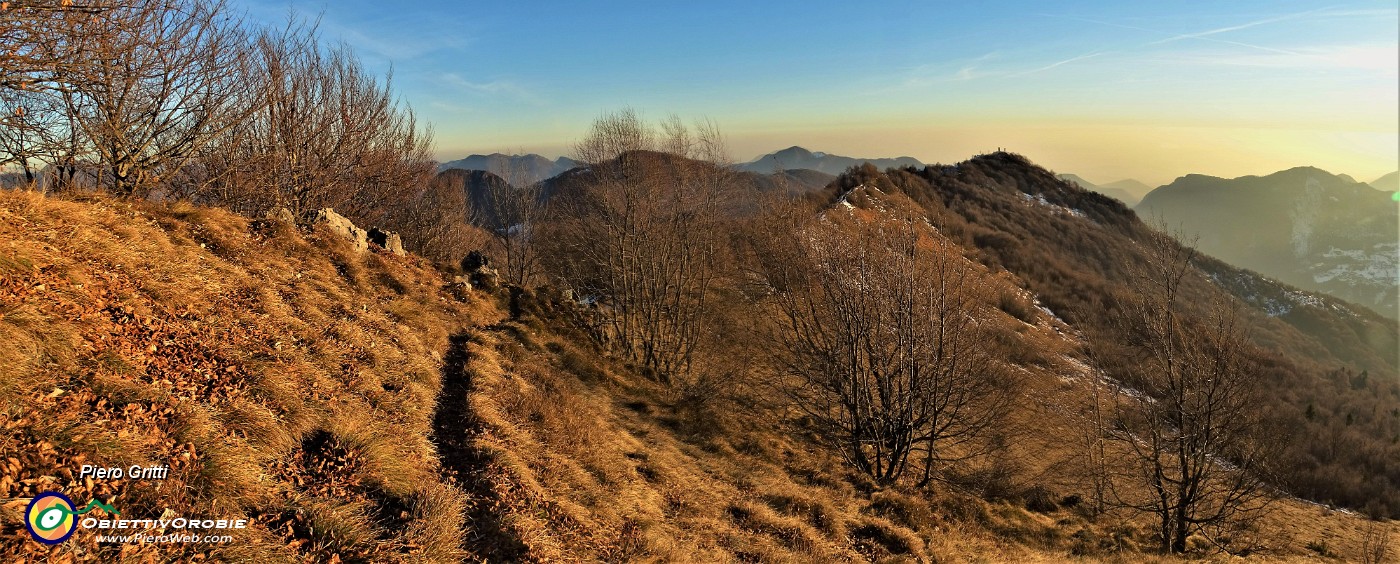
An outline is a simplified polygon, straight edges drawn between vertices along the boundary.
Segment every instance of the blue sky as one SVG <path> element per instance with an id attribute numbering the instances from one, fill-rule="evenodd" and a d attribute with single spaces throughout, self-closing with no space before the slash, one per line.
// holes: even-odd
<path id="1" fill-rule="evenodd" d="M 535 151 L 554 156 L 565 154 L 597 114 L 629 105 L 649 117 L 708 117 L 720 123 L 737 161 L 792 145 L 855 156 L 913 156 L 929 162 L 952 162 L 1002 146 L 1025 154 L 1040 164 L 1103 183 L 1131 176 L 1155 184 L 1192 172 L 1231 176 L 1262 174 L 1292 166 L 1311 165 L 1369 180 L 1398 167 L 1397 86 L 1400 16 L 1394 1 L 1335 3 L 1271 1 L 1201 2 L 862 2 L 505 2 L 492 4 L 424 1 L 391 6 L 385 2 L 233 0 L 252 20 L 276 23 L 292 11 L 321 19 L 325 36 L 349 43 L 372 70 L 393 71 L 395 89 L 436 131 L 439 158 L 454 159 L 470 153 Z"/>

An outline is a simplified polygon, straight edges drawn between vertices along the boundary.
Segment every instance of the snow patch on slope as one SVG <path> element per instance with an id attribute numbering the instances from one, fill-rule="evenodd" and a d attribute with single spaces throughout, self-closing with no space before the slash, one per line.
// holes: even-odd
<path id="1" fill-rule="evenodd" d="M 1386 285 L 1393 285 L 1397 283 L 1397 274 L 1400 270 L 1400 243 L 1378 243 L 1368 250 L 1346 250 L 1332 247 L 1321 255 L 1326 262 L 1317 263 L 1315 267 L 1330 268 L 1324 271 L 1314 271 L 1313 276 L 1314 282 L 1325 283 L 1335 280 L 1351 284 Z"/>
<path id="2" fill-rule="evenodd" d="M 1261 310 L 1270 317 L 1276 317 L 1288 314 L 1298 307 L 1308 306 L 1354 316 L 1356 314 L 1336 301 L 1326 299 L 1323 295 L 1287 288 L 1273 280 L 1244 271 L 1240 271 L 1230 279 L 1223 279 L 1219 273 L 1209 271 L 1208 276 L 1211 282 L 1228 290 L 1232 288 L 1238 289 L 1237 295 L 1245 302 Z"/>
<path id="3" fill-rule="evenodd" d="M 1088 217 L 1080 210 L 1059 205 L 1048 201 L 1042 194 L 1032 195 L 1024 192 L 1020 194 L 1026 203 L 1047 207 L 1052 215 L 1066 215 L 1083 219 Z"/>

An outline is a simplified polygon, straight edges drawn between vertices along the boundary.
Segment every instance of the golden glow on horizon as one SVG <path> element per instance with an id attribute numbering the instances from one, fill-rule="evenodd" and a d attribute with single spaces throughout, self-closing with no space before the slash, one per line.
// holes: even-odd
<path id="1" fill-rule="evenodd" d="M 1313 128 L 1083 124 L 1022 125 L 999 123 L 981 126 L 951 125 L 844 127 L 837 129 L 806 127 L 763 129 L 737 129 L 723 124 L 734 162 L 745 162 L 763 154 L 798 145 L 814 151 L 864 158 L 911 156 L 928 163 L 953 163 L 1000 148 L 1023 154 L 1040 165 L 1060 173 L 1074 173 L 1093 182 L 1106 183 L 1131 177 L 1155 187 L 1187 174 L 1204 174 L 1228 178 L 1249 175 L 1263 175 L 1300 166 L 1314 166 L 1336 174 L 1347 174 L 1364 183 L 1400 168 L 1400 137 L 1393 131 L 1350 131 Z M 564 143 L 545 145 L 520 144 L 513 146 L 459 150 L 439 149 L 439 160 L 455 160 L 471 154 L 537 152 L 551 157 L 570 154 L 569 138 Z"/>
<path id="2" fill-rule="evenodd" d="M 826 152 L 860 157 L 909 155 L 927 161 L 950 163 L 1001 147 L 1019 153 L 1056 172 L 1077 174 L 1091 181 L 1105 183 L 1131 177 L 1154 186 L 1167 183 L 1180 176 L 1194 173 L 1230 178 L 1247 175 L 1262 175 L 1299 166 L 1315 166 L 1336 174 L 1348 174 L 1365 183 L 1396 169 L 1400 143 L 1394 133 L 1267 128 L 1071 125 L 1000 127 L 930 128 L 830 133 L 808 132 L 802 136 Z"/>

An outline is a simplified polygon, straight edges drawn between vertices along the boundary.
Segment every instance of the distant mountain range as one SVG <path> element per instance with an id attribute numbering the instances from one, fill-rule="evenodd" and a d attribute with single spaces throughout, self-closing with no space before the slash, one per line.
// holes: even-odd
<path id="1" fill-rule="evenodd" d="M 1232 179 L 1190 174 L 1150 192 L 1134 210 L 1146 221 L 1163 220 L 1169 228 L 1180 228 L 1185 236 L 1197 236 L 1199 249 L 1220 259 L 1302 288 L 1325 292 L 1373 309 L 1391 319 L 1399 316 L 1397 268 L 1400 264 L 1399 213 L 1388 192 L 1312 167 L 1300 167 L 1264 176 L 1248 176 Z"/>
<path id="2" fill-rule="evenodd" d="M 1232 179 L 1193 174 L 1156 189 L 1132 178 L 1099 185 L 1073 174 L 1058 174 L 1057 178 L 1122 201 L 1146 221 L 1164 220 L 1168 225 L 1198 239 L 1197 246 L 1207 254 L 1301 288 L 1329 293 L 1393 318 L 1400 317 L 1400 280 L 1396 279 L 1400 261 L 1399 220 L 1389 192 L 1400 188 L 1400 172 L 1393 172 L 1367 183 L 1311 167 L 1300 167 L 1262 177 L 1248 176 Z M 735 166 L 747 185 L 761 193 L 783 188 L 794 195 L 819 190 L 850 168 L 867 162 L 881 170 L 908 166 L 922 168 L 925 164 L 914 158 L 857 158 L 824 153 L 793 146 Z M 473 155 L 440 165 L 439 169 L 490 172 L 457 177 L 473 207 L 480 207 L 486 185 L 509 180 L 534 182 L 548 180 L 545 193 L 550 195 L 570 183 L 560 175 L 582 164 L 566 157 L 551 160 L 538 154 L 514 155 Z"/>
<path id="3" fill-rule="evenodd" d="M 506 156 L 502 155 L 474 155 L 448 164 L 461 164 L 453 167 L 442 166 L 437 176 L 439 180 L 462 190 L 473 222 L 483 226 L 494 224 L 496 220 L 490 197 L 492 190 L 512 187 L 511 182 L 500 174 L 485 168 L 464 168 L 469 167 L 510 166 L 511 158 L 517 163 L 538 165 L 532 174 L 543 174 L 543 162 L 549 162 L 547 158 L 537 155 Z M 768 193 L 781 190 L 793 196 L 814 192 L 826 187 L 837 176 L 809 169 L 795 169 L 766 173 L 736 171 L 736 188 L 753 193 Z M 542 197 L 547 199 L 577 188 L 584 171 L 577 166 L 571 167 L 542 179 L 537 176 L 527 177 L 530 182 L 542 182 Z M 659 153 L 650 153 L 653 158 L 661 160 L 677 158 Z M 556 164 L 563 160 L 572 165 L 578 165 L 576 161 L 561 157 Z"/>
<path id="4" fill-rule="evenodd" d="M 1369 185 L 1379 190 L 1393 192 L 1400 191 L 1400 171 L 1395 171 L 1387 174 L 1370 182 Z"/>
<path id="5" fill-rule="evenodd" d="M 803 147 L 794 146 L 776 152 L 764 155 L 750 162 L 737 165 L 738 170 L 763 174 L 799 169 L 807 169 L 837 176 L 849 168 L 868 162 L 880 170 L 906 166 L 923 167 L 923 163 L 913 157 L 883 158 L 856 158 L 809 151 Z"/>
<path id="6" fill-rule="evenodd" d="M 791 169 L 775 172 L 759 172 L 741 171 L 740 173 L 753 188 L 760 192 L 769 192 L 775 190 L 783 189 L 794 195 L 817 191 L 825 187 L 832 181 L 836 179 L 834 175 L 811 169 Z"/>
<path id="7" fill-rule="evenodd" d="M 1130 207 L 1137 205 L 1145 195 L 1154 189 L 1150 186 L 1134 179 L 1127 179 L 1105 184 L 1094 184 L 1074 174 L 1058 174 L 1057 178 L 1077 184 L 1081 187 L 1120 200 Z"/>
<path id="8" fill-rule="evenodd" d="M 792 169 L 779 171 L 759 172 L 736 170 L 733 187 L 741 193 L 759 194 L 783 191 L 790 195 L 802 195 L 823 189 L 834 180 L 837 176 L 809 169 Z M 586 172 L 582 168 L 547 179 L 544 183 L 543 193 L 550 198 L 579 189 L 581 183 L 587 183 Z M 672 163 L 683 162 L 684 157 L 649 151 L 639 151 L 633 154 L 653 163 L 662 163 L 667 167 Z"/>
<path id="9" fill-rule="evenodd" d="M 556 176 L 581 164 L 567 157 L 562 157 L 552 160 L 538 154 L 508 155 L 494 153 L 489 155 L 476 154 L 439 165 L 439 172 L 454 169 L 487 171 L 495 175 L 520 181 L 535 182 Z"/>

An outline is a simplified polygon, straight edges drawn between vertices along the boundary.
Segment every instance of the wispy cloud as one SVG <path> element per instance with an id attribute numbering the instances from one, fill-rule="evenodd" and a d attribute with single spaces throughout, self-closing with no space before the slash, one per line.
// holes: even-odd
<path id="1" fill-rule="evenodd" d="M 400 62 L 415 59 L 440 50 L 455 50 L 465 48 L 470 41 L 458 34 L 438 32 L 425 34 L 417 33 L 410 35 L 386 35 L 379 31 L 372 35 L 359 29 L 334 22 L 323 22 L 322 26 L 332 38 L 337 37 L 354 47 L 367 53 L 381 57 L 391 62 Z"/>
<path id="2" fill-rule="evenodd" d="M 1000 58 L 1001 54 L 997 51 L 991 51 L 977 57 L 923 64 L 910 68 L 904 73 L 900 88 L 910 88 L 924 86 L 937 83 L 969 81 L 990 76 L 998 76 L 1004 73 L 988 68 L 988 63 Z"/>
<path id="3" fill-rule="evenodd" d="M 993 51 L 980 56 L 965 63 L 954 73 L 948 79 L 958 81 L 966 81 L 993 75 L 1000 74 L 995 72 L 987 71 L 982 70 L 986 63 L 998 58 L 1000 56 L 999 52 Z"/>
<path id="4" fill-rule="evenodd" d="M 439 100 L 434 100 L 428 103 L 428 107 L 443 113 L 454 114 L 462 114 L 472 112 L 471 108 L 464 106 L 450 103 Z"/>
<path id="5" fill-rule="evenodd" d="M 999 57 L 999 52 L 992 51 L 976 57 L 925 63 L 904 69 L 897 73 L 880 77 L 881 84 L 862 91 L 862 95 L 872 97 L 917 90 L 938 84 L 970 81 L 990 76 L 1005 74 L 985 69 L 986 63 Z"/>
<path id="6" fill-rule="evenodd" d="M 1075 62 L 1088 59 L 1099 56 L 1104 54 L 1104 52 L 1093 52 L 1090 53 L 1062 60 L 1040 67 L 1025 71 L 1009 74 L 1008 77 L 1019 77 L 1042 72 Z"/>
<path id="7" fill-rule="evenodd" d="M 276 27 L 284 25 L 289 18 L 300 18 L 317 24 L 324 39 L 331 41 L 343 41 L 353 47 L 363 56 L 371 56 L 397 65 L 442 50 L 457 50 L 465 48 L 473 41 L 460 25 L 449 25 L 456 22 L 437 21 L 435 26 L 424 27 L 409 14 L 377 11 L 365 11 L 339 6 L 333 11 L 327 6 L 315 7 L 299 6 L 285 0 L 243 0 L 236 3 L 253 21 Z"/>
<path id="8" fill-rule="evenodd" d="M 1224 26 L 1191 33 L 1173 33 L 1165 30 L 1077 16 L 1057 14 L 1041 14 L 1041 16 L 1082 22 L 1167 36 L 1147 43 L 1143 47 L 1157 46 L 1182 41 L 1195 40 L 1235 46 L 1276 54 L 1303 57 L 1310 55 L 1300 50 L 1268 46 L 1219 37 L 1219 35 L 1282 22 L 1312 18 L 1360 18 L 1395 17 L 1397 9 L 1379 9 L 1361 10 L 1339 9 L 1332 7 L 1261 18 L 1242 23 Z"/>
<path id="9" fill-rule="evenodd" d="M 1355 44 L 1300 47 L 1268 53 L 1232 53 L 1215 50 L 1183 52 L 1158 59 L 1166 62 L 1203 66 L 1215 65 L 1279 69 L 1336 70 L 1344 69 L 1365 71 L 1393 77 L 1400 73 L 1400 54 L 1393 44 Z"/>
<path id="10" fill-rule="evenodd" d="M 1292 18 L 1272 18 L 1247 24 L 1214 29 L 1196 33 L 1180 34 L 1147 43 L 1145 46 L 1159 45 L 1189 39 L 1194 39 L 1238 46 L 1265 51 L 1281 53 L 1292 53 L 1287 50 L 1213 37 L 1218 34 L 1260 25 Z M 1139 26 L 1075 16 L 1048 14 L 1041 14 L 1042 16 L 1077 21 L 1105 26 L 1144 32 L 1156 35 L 1170 35 L 1167 31 Z"/>
<path id="11" fill-rule="evenodd" d="M 949 85 L 957 83 L 966 83 L 991 78 L 1005 78 L 1027 76 L 1102 55 L 1106 52 L 1094 52 L 1056 61 L 1038 67 L 1017 71 L 1025 65 L 1009 59 L 1000 51 L 991 51 L 976 57 L 920 65 L 909 69 L 894 82 L 862 92 L 867 96 L 882 96 L 900 92 L 914 91 L 936 85 Z"/>
<path id="12" fill-rule="evenodd" d="M 1264 25 L 1303 18 L 1307 16 L 1321 14 L 1329 9 L 1319 9 L 1265 18 L 1239 24 L 1207 30 L 1199 32 L 1180 34 L 1150 43 L 1152 45 L 1160 44 L 1189 39 L 1205 39 L 1214 35 L 1247 29 Z"/>
<path id="13" fill-rule="evenodd" d="M 440 76 L 440 82 L 450 88 L 460 92 L 474 93 L 479 95 L 511 97 L 520 101 L 535 105 L 543 105 L 544 99 L 529 89 L 513 81 L 497 79 L 486 82 L 477 82 L 468 80 L 457 73 L 445 73 Z"/>

